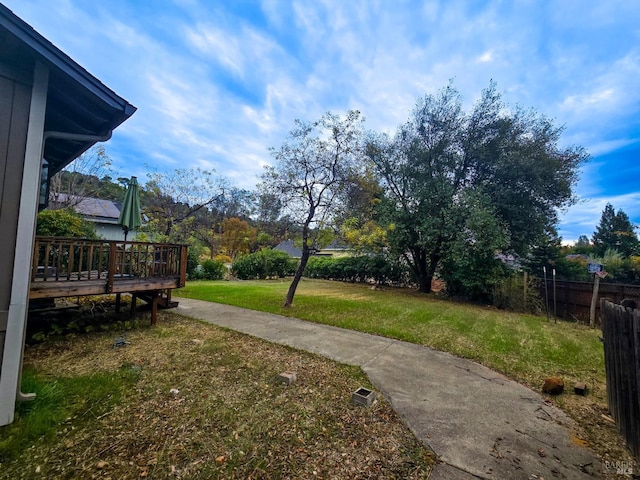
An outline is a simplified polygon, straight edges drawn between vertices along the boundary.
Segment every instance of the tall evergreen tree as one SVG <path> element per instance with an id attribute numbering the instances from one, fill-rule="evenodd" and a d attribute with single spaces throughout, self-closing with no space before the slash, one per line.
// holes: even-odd
<path id="1" fill-rule="evenodd" d="M 586 235 L 580 235 L 577 241 L 569 250 L 570 253 L 579 254 L 591 254 L 593 251 L 593 246 L 589 239 Z"/>
<path id="2" fill-rule="evenodd" d="M 607 203 L 603 212 L 599 223 L 592 237 L 592 241 L 596 255 L 603 256 L 608 249 L 615 249 L 625 257 L 627 257 L 638 253 L 640 249 L 640 243 L 635 232 L 636 227 L 631 222 L 627 214 L 621 208 L 616 212 L 611 204 Z"/>
<path id="3" fill-rule="evenodd" d="M 544 233 L 536 244 L 532 246 L 530 254 L 527 259 L 526 265 L 530 272 L 535 276 L 541 277 L 543 274 L 543 266 L 550 275 L 561 257 L 562 259 L 562 239 L 558 234 L 557 229 L 551 225 L 545 229 Z"/>
<path id="4" fill-rule="evenodd" d="M 575 245 L 577 247 L 583 248 L 586 247 L 590 247 L 591 245 L 590 241 L 586 235 L 580 235 Z"/>

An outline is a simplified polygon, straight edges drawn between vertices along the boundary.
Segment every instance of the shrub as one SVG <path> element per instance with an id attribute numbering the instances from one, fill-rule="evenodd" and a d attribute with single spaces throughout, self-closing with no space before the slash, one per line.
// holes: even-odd
<path id="1" fill-rule="evenodd" d="M 265 249 L 254 253 L 245 255 L 238 256 L 234 262 L 232 268 L 232 274 L 241 279 L 252 279 L 283 278 L 294 273 L 297 266 L 297 261 L 284 252 L 276 250 Z"/>
<path id="2" fill-rule="evenodd" d="M 195 248 L 189 247 L 187 253 L 187 274 L 189 278 L 193 278 L 195 271 L 199 264 L 199 256 L 197 251 Z"/>
<path id="3" fill-rule="evenodd" d="M 309 278 L 316 278 L 327 279 L 331 277 L 329 273 L 330 266 L 334 263 L 334 259 L 330 257 L 310 257 L 306 266 L 305 271 L 305 275 Z"/>
<path id="4" fill-rule="evenodd" d="M 205 273 L 203 268 L 202 265 L 198 264 L 194 269 L 190 275 L 188 277 L 189 280 L 201 280 L 205 278 Z"/>
<path id="5" fill-rule="evenodd" d="M 496 308 L 519 312 L 530 312 L 535 314 L 539 314 L 544 311 L 544 304 L 542 299 L 539 294 L 540 290 L 536 280 L 529 277 L 527 280 L 526 296 L 525 297 L 524 279 L 521 275 L 515 274 L 496 283 L 494 287 L 492 296 L 493 304 Z"/>
<path id="6" fill-rule="evenodd" d="M 220 261 L 208 259 L 203 262 L 201 266 L 202 267 L 203 277 L 201 278 L 208 280 L 219 280 L 224 278 L 227 269 L 224 263 Z"/>
<path id="7" fill-rule="evenodd" d="M 227 264 L 231 264 L 232 262 L 232 258 L 227 255 L 217 254 L 216 256 L 215 254 L 214 260 Z"/>
<path id="8" fill-rule="evenodd" d="M 561 257 L 557 259 L 556 258 L 554 267 L 557 273 L 557 279 L 561 280 L 580 281 L 588 281 L 593 278 L 587 272 L 587 260 L 579 258 L 575 259 L 568 259 L 565 257 Z M 543 272 L 532 272 L 536 276 L 541 276 Z"/>
<path id="9" fill-rule="evenodd" d="M 445 260 L 440 271 L 440 275 L 446 285 L 447 294 L 453 297 L 461 297 L 472 301 L 491 302 L 493 286 L 500 284 L 505 278 L 509 278 L 512 272 L 511 268 L 504 263 L 491 251 L 473 251 L 470 247 L 467 252 L 461 253 L 454 257 Z"/>
<path id="10" fill-rule="evenodd" d="M 39 213 L 37 219 L 36 234 L 43 236 L 68 237 L 92 239 L 96 239 L 97 237 L 94 224 L 85 220 L 77 213 L 73 209 L 50 210 L 45 210 Z"/>

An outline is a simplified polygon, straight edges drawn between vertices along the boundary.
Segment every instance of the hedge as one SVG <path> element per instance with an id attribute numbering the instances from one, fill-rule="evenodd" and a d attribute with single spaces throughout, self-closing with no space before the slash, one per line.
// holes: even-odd
<path id="1" fill-rule="evenodd" d="M 380 284 L 406 285 L 410 280 L 409 270 L 398 262 L 393 262 L 380 255 L 361 255 L 335 258 L 331 257 L 311 257 L 305 269 L 305 277 L 359 283 L 374 282 Z"/>
<path id="2" fill-rule="evenodd" d="M 250 254 L 238 256 L 234 262 L 231 271 L 233 275 L 243 280 L 252 279 L 283 278 L 286 276 L 294 274 L 297 267 L 297 261 L 286 253 L 278 250 L 263 249 L 257 252 Z"/>

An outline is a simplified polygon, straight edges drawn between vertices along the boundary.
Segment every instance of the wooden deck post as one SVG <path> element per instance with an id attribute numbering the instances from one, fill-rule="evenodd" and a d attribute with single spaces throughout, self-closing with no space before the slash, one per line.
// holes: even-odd
<path id="1" fill-rule="evenodd" d="M 135 293 L 131 293 L 131 299 L 130 312 L 130 316 L 133 317 L 135 315 L 137 303 L 137 296 Z"/>
<path id="2" fill-rule="evenodd" d="M 116 268 L 116 242 L 111 242 L 110 245 L 108 262 L 107 279 L 107 288 L 106 286 L 107 293 L 113 293 L 113 287 L 114 279 Z"/>
<path id="3" fill-rule="evenodd" d="M 188 247 L 184 244 L 181 249 L 180 260 L 180 274 L 179 287 L 183 287 L 186 283 L 187 261 L 187 255 Z"/>
<path id="4" fill-rule="evenodd" d="M 39 240 L 36 238 L 35 240 L 34 253 L 32 257 L 32 264 L 30 281 L 32 282 L 34 281 L 36 277 L 39 258 L 38 257 L 39 249 L 40 243 L 39 245 Z M 45 269 L 45 273 L 44 277 L 46 278 L 46 266 Z"/>
<path id="5" fill-rule="evenodd" d="M 151 304 L 151 325 L 154 326 L 157 324 L 157 318 L 158 302 L 161 291 L 159 290 L 155 290 L 152 294 L 153 296 Z"/>

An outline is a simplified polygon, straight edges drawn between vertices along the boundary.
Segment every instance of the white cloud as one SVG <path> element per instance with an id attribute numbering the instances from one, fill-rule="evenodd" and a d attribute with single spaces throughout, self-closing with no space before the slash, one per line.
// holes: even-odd
<path id="1" fill-rule="evenodd" d="M 563 99 L 559 102 L 559 111 L 569 124 L 576 128 L 595 136 L 601 137 L 603 132 L 620 129 L 616 122 L 627 121 L 622 119 L 637 117 L 640 112 L 640 92 L 637 88 L 637 78 L 640 78 L 640 55 L 637 49 L 626 53 L 621 57 L 606 64 L 590 65 L 585 65 L 585 71 L 581 74 L 576 70 L 575 75 L 583 79 L 583 83 L 573 85 L 573 89 L 567 92 Z"/>
<path id="2" fill-rule="evenodd" d="M 562 104 L 562 108 L 569 109 L 581 113 L 587 110 L 592 113 L 595 112 L 609 109 L 616 104 L 615 92 L 611 87 L 603 90 L 599 90 L 580 95 L 572 95 L 565 99 Z"/>
<path id="3" fill-rule="evenodd" d="M 476 59 L 477 64 L 478 63 L 488 63 L 493 61 L 494 59 L 494 53 L 491 51 L 486 51 Z"/>
<path id="4" fill-rule="evenodd" d="M 589 146 L 589 153 L 594 157 L 606 154 L 615 151 L 620 150 L 624 148 L 637 143 L 640 142 L 640 138 L 617 138 L 619 139 L 602 141 L 596 143 Z"/>
<path id="5" fill-rule="evenodd" d="M 211 25 L 198 25 L 193 29 L 188 30 L 187 34 L 187 38 L 195 48 L 208 57 L 217 59 L 221 64 L 240 76 L 244 76 L 245 61 L 242 49 L 235 38 Z"/>

